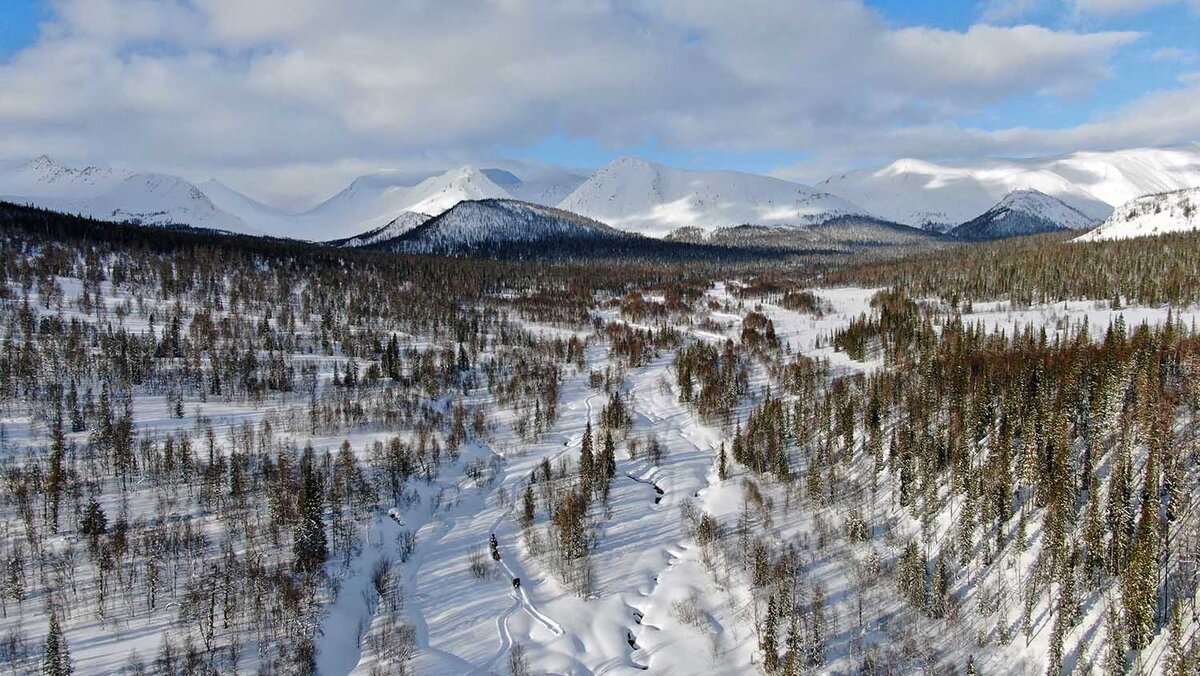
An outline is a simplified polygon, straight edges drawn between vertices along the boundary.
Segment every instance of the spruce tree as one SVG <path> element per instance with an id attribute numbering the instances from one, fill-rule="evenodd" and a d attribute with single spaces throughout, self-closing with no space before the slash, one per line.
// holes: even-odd
<path id="1" fill-rule="evenodd" d="M 523 495 L 523 499 L 521 521 L 522 528 L 528 528 L 533 524 L 535 516 L 536 504 L 532 484 L 527 485 Z"/>
<path id="2" fill-rule="evenodd" d="M 779 657 L 777 645 L 777 633 L 779 610 L 776 597 L 773 593 L 768 600 L 767 612 L 761 632 L 760 647 L 763 653 L 764 667 L 767 673 L 773 673 L 779 668 Z"/>
<path id="3" fill-rule="evenodd" d="M 312 573 L 319 569 L 328 556 L 328 546 L 323 522 L 324 502 L 322 481 L 313 459 L 311 449 L 307 449 L 301 464 L 303 477 L 298 506 L 299 518 L 296 525 L 293 547 L 297 568 L 305 573 Z"/>
<path id="4" fill-rule="evenodd" d="M 586 424 L 584 435 L 582 439 L 579 464 L 579 471 L 582 487 L 583 485 L 585 495 L 590 495 L 595 485 L 596 472 L 595 471 L 595 461 L 592 446 L 592 436 L 590 420 Z"/>
<path id="5" fill-rule="evenodd" d="M 48 632 L 45 643 L 42 671 L 43 676 L 69 676 L 74 672 L 67 643 L 57 618 L 57 613 L 52 610 L 50 614 Z"/>
<path id="6" fill-rule="evenodd" d="M 49 524 L 53 533 L 58 531 L 59 521 L 60 503 L 65 481 L 63 464 L 66 448 L 65 436 L 63 429 L 63 417 L 61 407 L 56 412 L 51 435 L 51 446 L 47 471 L 45 477 L 45 488 L 49 511 Z"/>
<path id="7" fill-rule="evenodd" d="M 1183 622 L 1184 616 L 1182 604 L 1178 601 L 1174 605 L 1169 624 L 1169 637 L 1168 652 L 1166 658 L 1164 672 L 1165 676 L 1188 676 L 1195 673 L 1194 669 L 1198 665 L 1192 664 L 1184 643 L 1184 626 Z"/>
<path id="8" fill-rule="evenodd" d="M 728 480 L 728 475 L 727 456 L 724 442 L 721 442 L 718 460 L 718 478 L 722 481 Z"/>

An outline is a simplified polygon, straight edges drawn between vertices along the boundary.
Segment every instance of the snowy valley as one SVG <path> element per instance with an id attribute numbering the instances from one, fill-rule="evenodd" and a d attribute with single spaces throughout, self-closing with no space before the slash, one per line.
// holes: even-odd
<path id="1" fill-rule="evenodd" d="M 1200 243 L 1192 233 L 1082 245 L 1054 236 L 927 253 L 893 262 L 811 269 L 741 262 L 697 269 L 675 262 L 507 263 L 322 247 L 110 224 L 6 207 L 1 276 L 0 441 L 4 448 L 1 656 L 16 674 L 37 669 L 52 635 L 78 673 L 573 673 L 1094 673 L 1118 669 L 1162 674 L 1197 660 L 1196 585 L 1200 575 L 1199 465 L 1200 285 L 1189 271 Z M 593 221 L 517 201 L 462 202 L 401 240 L 428 244 L 499 214 L 526 224 L 512 236 L 556 237 L 562 227 L 587 228 L 591 237 L 627 237 Z"/>

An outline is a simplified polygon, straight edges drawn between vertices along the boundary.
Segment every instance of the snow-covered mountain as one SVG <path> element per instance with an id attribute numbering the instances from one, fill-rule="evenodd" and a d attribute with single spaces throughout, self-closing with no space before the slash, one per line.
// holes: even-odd
<path id="1" fill-rule="evenodd" d="M 1016 190 L 1035 190 L 1055 198 L 1096 222 L 1107 217 L 1114 207 L 1138 196 L 1200 185 L 1200 146 L 1194 144 L 1174 149 L 1137 149 L 1108 152 L 1082 152 L 1060 157 L 1023 160 L 988 160 L 967 164 L 949 164 L 910 159 L 898 160 L 883 168 L 851 172 L 826 179 L 819 187 L 857 203 L 878 217 L 914 226 L 944 231 L 976 217 Z"/>
<path id="2" fill-rule="evenodd" d="M 1096 241 L 1126 239 L 1136 237 L 1200 230 L 1200 188 L 1191 188 L 1136 198 L 1118 207 L 1108 219 L 1096 228 L 1079 237 L 1076 241 Z"/>
<path id="3" fill-rule="evenodd" d="M 462 201 L 509 197 L 508 193 L 475 167 L 464 166 L 425 179 L 414 185 L 399 184 L 391 172 L 369 175 L 355 180 L 345 189 L 308 212 L 293 216 L 291 236 L 302 239 L 325 241 L 352 237 L 364 232 L 380 228 L 390 223 L 401 214 L 408 212 L 438 215 Z"/>
<path id="4" fill-rule="evenodd" d="M 329 241 L 327 244 L 340 247 L 353 248 L 366 247 L 377 243 L 395 239 L 401 236 L 426 222 L 432 217 L 426 214 L 414 212 L 405 212 L 386 225 L 350 238 Z"/>
<path id="5" fill-rule="evenodd" d="M 663 236 L 681 227 L 717 228 L 744 224 L 797 226 L 822 222 L 836 216 L 866 213 L 863 209 L 839 197 L 798 184 L 774 178 L 729 171 L 698 171 L 671 168 L 636 158 L 626 157 L 614 161 L 596 172 L 559 204 L 560 208 L 588 216 L 625 230 L 656 236 Z"/>
<path id="6" fill-rule="evenodd" d="M 546 206 L 556 206 L 589 178 L 567 169 L 522 163 L 513 170 L 495 168 L 481 170 L 485 174 L 514 198 L 523 201 Z"/>
<path id="7" fill-rule="evenodd" d="M 138 173 L 102 167 L 70 167 L 43 156 L 0 172 L 0 195 L 6 200 L 109 221 L 131 221 L 146 225 L 165 226 L 183 225 L 249 234 L 264 234 L 263 230 L 256 228 L 237 216 L 219 208 L 195 185 L 177 176 L 155 173 Z"/>
<path id="8" fill-rule="evenodd" d="M 474 201 L 464 201 L 393 240 L 378 242 L 374 247 L 391 250 L 413 252 L 458 253 L 475 251 L 487 247 L 517 243 L 555 242 L 560 243 L 624 239 L 632 236 L 592 219 L 559 209 L 510 199 L 485 199 Z"/>
<path id="9" fill-rule="evenodd" d="M 954 228 L 950 233 L 954 237 L 968 241 L 981 241 L 1063 230 L 1084 230 L 1094 226 L 1096 221 L 1058 199 L 1035 190 L 1019 190 L 1011 193 L 989 210 L 973 219 Z"/>

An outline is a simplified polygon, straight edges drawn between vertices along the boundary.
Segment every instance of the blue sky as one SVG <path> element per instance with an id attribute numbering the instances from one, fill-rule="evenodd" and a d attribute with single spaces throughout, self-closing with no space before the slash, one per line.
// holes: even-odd
<path id="1" fill-rule="evenodd" d="M 0 4 L 0 57 L 8 57 L 18 50 L 32 42 L 36 38 L 38 21 L 42 20 L 45 9 L 39 0 L 7 0 Z"/>
<path id="2" fill-rule="evenodd" d="M 814 182 L 834 172 L 912 155 L 936 159 L 1054 154 L 1076 150 L 1185 143 L 1200 136 L 1200 0 L 761 0 L 745 5 L 721 0 L 613 0 L 610 13 L 548 0 L 426 5 L 366 1 L 349 5 L 313 0 L 293 0 L 282 13 L 267 0 L 196 4 L 186 0 L 2 0 L 0 9 L 0 160 L 46 152 L 70 161 L 89 161 L 220 176 L 277 203 L 304 201 L 357 173 L 385 166 L 422 170 L 465 160 L 486 165 L 510 157 L 587 169 L 627 153 L 682 167 L 736 169 Z"/>

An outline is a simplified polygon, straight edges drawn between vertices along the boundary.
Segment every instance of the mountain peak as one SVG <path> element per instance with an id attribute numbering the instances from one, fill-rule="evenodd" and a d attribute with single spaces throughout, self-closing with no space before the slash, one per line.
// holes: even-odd
<path id="1" fill-rule="evenodd" d="M 1095 221 L 1061 200 L 1035 189 L 1021 188 L 1009 192 L 1001 201 L 979 216 L 954 228 L 949 234 L 960 239 L 974 241 L 997 239 L 1064 230 L 1082 230 L 1092 227 Z"/>
<path id="2" fill-rule="evenodd" d="M 806 186 L 771 177 L 728 171 L 681 169 L 656 164 L 639 158 L 621 157 L 611 162 L 582 184 L 559 204 L 561 208 L 605 222 L 616 227 L 654 236 L 663 236 L 681 227 L 718 228 L 745 224 L 799 226 L 822 222 L 839 215 L 866 213 L 854 205 L 838 197 L 814 190 Z"/>

